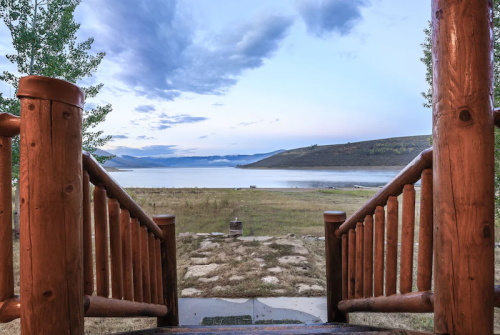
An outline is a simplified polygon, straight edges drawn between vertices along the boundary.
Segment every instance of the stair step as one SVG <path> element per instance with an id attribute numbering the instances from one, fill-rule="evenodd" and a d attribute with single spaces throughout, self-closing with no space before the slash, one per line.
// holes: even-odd
<path id="1" fill-rule="evenodd" d="M 381 330 L 373 327 L 365 326 L 354 326 L 343 324 L 315 324 L 313 325 L 255 325 L 233 326 L 193 326 L 165 327 L 135 332 L 125 333 L 131 335 L 167 334 L 192 335 L 210 335 L 214 334 L 239 335 L 258 335 L 267 334 L 271 335 L 278 334 L 284 335 L 311 334 L 338 334 L 372 335 L 403 335 L 409 333 L 399 330 Z"/>

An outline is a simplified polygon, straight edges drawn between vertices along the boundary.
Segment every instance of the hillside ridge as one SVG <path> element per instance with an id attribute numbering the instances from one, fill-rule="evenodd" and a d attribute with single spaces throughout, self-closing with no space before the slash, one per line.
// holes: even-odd
<path id="1" fill-rule="evenodd" d="M 411 162 L 420 152 L 430 147 L 429 140 L 430 135 L 399 137 L 365 141 L 344 144 L 326 145 L 321 146 L 315 145 L 285 151 L 272 156 L 247 165 L 239 166 L 239 168 L 248 168 L 252 169 L 259 168 L 279 169 L 326 168 L 354 166 L 404 166 Z"/>

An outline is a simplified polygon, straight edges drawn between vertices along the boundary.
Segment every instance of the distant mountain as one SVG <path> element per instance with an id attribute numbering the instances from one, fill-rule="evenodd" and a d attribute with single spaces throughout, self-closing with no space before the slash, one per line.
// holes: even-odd
<path id="1" fill-rule="evenodd" d="M 185 157 L 137 157 L 125 155 L 117 156 L 104 164 L 105 167 L 126 168 L 143 168 L 166 167 L 234 167 L 238 165 L 243 165 L 252 163 L 269 157 L 273 155 L 285 151 L 283 150 L 279 150 L 273 152 L 260 154 L 248 155 L 205 156 Z M 113 155 L 105 151 L 98 149 L 94 154 L 101 155 Z"/>
<path id="2" fill-rule="evenodd" d="M 421 135 L 423 136 L 400 137 L 334 145 L 312 146 L 285 151 L 259 161 L 241 167 L 244 168 L 269 168 L 278 169 L 329 168 L 341 166 L 405 166 L 410 162 L 422 151 L 430 147 L 429 140 L 430 135 Z"/>

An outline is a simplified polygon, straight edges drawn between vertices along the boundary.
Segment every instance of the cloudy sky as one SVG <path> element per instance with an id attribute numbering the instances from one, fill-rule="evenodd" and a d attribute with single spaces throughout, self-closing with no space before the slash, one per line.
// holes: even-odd
<path id="1" fill-rule="evenodd" d="M 104 83 L 102 94 L 87 102 L 87 108 L 111 102 L 114 110 L 100 128 L 107 134 L 114 135 L 114 140 L 104 148 L 119 154 L 148 155 L 178 155 L 253 154 L 317 144 L 331 144 L 389 137 L 431 134 L 431 112 L 423 107 L 420 92 L 426 89 L 424 65 L 420 62 L 423 31 L 430 16 L 430 1 L 370 0 L 142 0 L 83 0 L 74 15 L 81 24 L 79 38 L 95 37 L 93 51 L 108 53 L 97 73 L 79 84 Z M 5 39 L 6 28 L 2 25 L 0 55 L 9 52 L 9 44 Z M 8 88 L 3 85 L 0 89 L 8 96 Z M 3 59 L 0 66 L 9 67 Z"/>

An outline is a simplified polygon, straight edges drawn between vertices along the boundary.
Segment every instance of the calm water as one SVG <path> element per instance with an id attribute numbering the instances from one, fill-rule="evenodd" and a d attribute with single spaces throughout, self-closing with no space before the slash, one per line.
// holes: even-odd
<path id="1" fill-rule="evenodd" d="M 383 186 L 398 174 L 399 170 L 340 170 L 336 171 L 280 170 L 252 170 L 224 167 L 222 168 L 157 168 L 139 169 L 123 172 L 111 172 L 112 177 L 123 187 L 154 187 L 181 188 L 188 187 L 211 188 L 246 188 L 252 185 L 262 188 L 309 188 L 332 187 L 350 187 L 354 185 L 371 186 Z"/>

